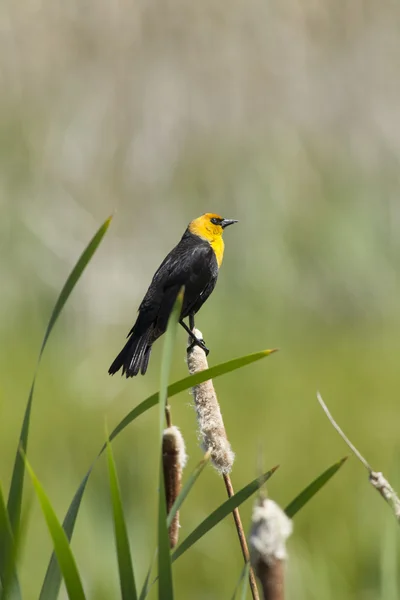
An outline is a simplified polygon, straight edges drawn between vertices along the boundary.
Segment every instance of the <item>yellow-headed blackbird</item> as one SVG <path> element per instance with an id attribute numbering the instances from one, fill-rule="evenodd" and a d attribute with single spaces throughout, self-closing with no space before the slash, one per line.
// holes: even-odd
<path id="1" fill-rule="evenodd" d="M 193 343 L 198 345 L 208 352 L 203 340 L 199 340 L 192 332 L 194 328 L 194 316 L 212 292 L 216 284 L 219 268 L 223 260 L 224 244 L 222 237 L 224 228 L 238 221 L 231 219 L 225 219 L 216 214 L 206 213 L 189 224 L 179 243 L 166 257 L 156 272 L 145 296 L 139 307 L 139 314 L 135 323 L 128 335 L 128 341 L 108 370 L 111 375 L 122 369 L 122 373 L 129 377 L 136 376 L 140 371 L 144 376 L 148 366 L 152 345 L 166 330 L 169 317 L 179 290 L 185 285 L 184 298 L 179 322 L 193 339 Z M 189 316 L 189 328 L 182 320 Z"/>

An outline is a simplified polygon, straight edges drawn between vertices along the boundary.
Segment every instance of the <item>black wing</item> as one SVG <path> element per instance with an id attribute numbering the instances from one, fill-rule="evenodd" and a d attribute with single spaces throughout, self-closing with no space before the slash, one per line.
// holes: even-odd
<path id="1" fill-rule="evenodd" d="M 218 273 L 218 267 L 214 252 L 209 244 L 190 234 L 185 234 L 180 242 L 167 256 L 155 274 L 147 292 L 139 308 L 139 316 L 130 333 L 141 336 L 153 323 L 155 329 L 154 334 L 155 339 L 165 331 L 170 313 L 177 295 L 181 287 L 185 285 L 185 295 L 181 314 L 181 318 L 185 318 L 191 312 L 196 313 L 214 289 Z"/>

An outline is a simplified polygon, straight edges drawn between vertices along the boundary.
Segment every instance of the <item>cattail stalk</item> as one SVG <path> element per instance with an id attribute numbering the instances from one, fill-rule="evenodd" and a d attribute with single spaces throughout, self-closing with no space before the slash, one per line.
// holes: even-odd
<path id="1" fill-rule="evenodd" d="M 229 474 L 232 469 L 235 456 L 228 439 L 224 425 L 221 412 L 212 380 L 209 380 L 201 384 L 194 386 L 192 390 L 199 428 L 202 450 L 211 452 L 211 461 L 214 467 L 223 477 L 228 497 L 232 497 L 234 493 Z M 188 351 L 187 360 L 189 373 L 193 375 L 208 368 L 208 362 L 204 351 L 199 346 L 194 346 Z M 233 514 L 237 533 L 245 562 L 250 562 L 250 555 L 238 508 L 235 508 Z M 259 600 L 257 585 L 253 570 L 250 566 L 249 579 L 253 600 Z M 201 340 L 203 335 L 196 328 L 193 333 Z M 189 336 L 188 347 L 193 343 Z"/>
<path id="2" fill-rule="evenodd" d="M 264 600 L 284 600 L 284 567 L 287 556 L 286 551 L 286 540 L 292 532 L 292 522 L 278 505 L 271 499 L 259 498 L 253 508 L 252 527 L 249 540 L 251 559 L 251 563 L 262 587 Z"/>
<path id="3" fill-rule="evenodd" d="M 208 381 L 193 387 L 192 390 L 199 428 L 199 434 L 204 452 L 211 451 L 211 462 L 219 474 L 229 473 L 232 469 L 235 456 L 227 437 L 219 405 L 212 380 Z M 192 375 L 208 368 L 208 365 L 205 353 L 199 346 L 195 346 L 188 352 L 187 361 L 189 372 Z M 195 328 L 194 333 L 199 339 L 203 339 L 200 331 Z M 192 341 L 189 336 L 188 345 L 190 346 Z"/>
<path id="4" fill-rule="evenodd" d="M 166 498 L 167 513 L 169 513 L 177 497 L 181 490 L 182 472 L 187 460 L 184 441 L 182 434 L 176 426 L 171 426 L 164 430 L 162 444 L 163 468 Z M 177 544 L 179 536 L 179 512 L 178 510 L 173 519 L 169 528 L 169 533 L 170 547 L 174 548 Z"/>
<path id="5" fill-rule="evenodd" d="M 383 475 L 381 472 L 374 471 L 368 462 L 345 434 L 341 428 L 332 416 L 327 406 L 318 391 L 317 396 L 318 401 L 332 425 L 336 430 L 353 453 L 366 469 L 369 474 L 369 481 L 373 487 L 377 490 L 384 499 L 390 506 L 397 521 L 400 525 L 400 500 L 399 496 L 389 482 Z"/>
<path id="6" fill-rule="evenodd" d="M 241 520 L 239 509 L 236 507 L 233 511 L 233 516 L 242 552 L 245 563 L 250 563 L 250 555 L 243 526 Z M 249 581 L 251 590 L 253 595 L 253 599 L 258 600 L 259 596 L 255 577 L 254 572 L 252 568 L 250 568 L 249 573 Z M 224 481 L 227 492 L 229 498 L 233 496 L 234 492 L 230 477 L 230 475 L 224 472 L 223 477 Z"/>

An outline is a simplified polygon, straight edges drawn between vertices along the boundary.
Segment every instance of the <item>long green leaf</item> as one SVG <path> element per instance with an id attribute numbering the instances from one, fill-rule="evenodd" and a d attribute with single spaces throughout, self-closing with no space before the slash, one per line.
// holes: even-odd
<path id="1" fill-rule="evenodd" d="M 206 381 L 239 369 L 268 356 L 277 351 L 276 349 L 268 349 L 228 361 L 192 375 L 186 377 L 168 386 L 168 399 L 178 394 Z M 110 435 L 110 442 L 129 425 L 132 421 L 151 408 L 158 404 L 159 396 L 159 392 L 156 392 L 142 402 L 126 415 L 114 429 Z M 100 453 L 104 450 L 104 445 L 103 447 Z"/>
<path id="2" fill-rule="evenodd" d="M 248 587 L 249 574 L 250 570 L 250 563 L 246 561 L 243 579 L 241 595 L 241 600 L 246 600 Z"/>
<path id="3" fill-rule="evenodd" d="M 234 592 L 231 600 L 236 600 L 240 589 L 242 583 L 242 589 L 240 595 L 240 600 L 246 600 L 248 586 L 248 582 L 250 567 L 250 563 L 246 562 L 243 567 L 238 581 L 236 584 Z"/>
<path id="4" fill-rule="evenodd" d="M 24 462 L 33 483 L 38 498 L 52 539 L 55 552 L 64 580 L 69 599 L 72 600 L 85 600 L 85 596 L 82 584 L 73 554 L 72 553 L 67 537 L 43 488 L 25 456 Z"/>
<path id="5" fill-rule="evenodd" d="M 16 548 L 2 489 L 0 485 L 0 563 L 1 567 L 0 574 L 0 579 L 2 587 L 0 597 L 4 600 L 11 598 L 17 600 L 21 600 L 21 593 L 17 573 L 15 560 L 16 556 Z"/>
<path id="6" fill-rule="evenodd" d="M 172 570 L 169 538 L 167 524 L 167 513 L 164 476 L 163 469 L 162 442 L 164 428 L 165 414 L 165 410 L 168 394 L 168 383 L 172 360 L 178 323 L 182 307 L 184 290 L 181 290 L 178 295 L 171 314 L 169 320 L 165 338 L 161 367 L 159 401 L 160 449 L 159 486 L 158 527 L 158 596 L 159 600 L 173 600 L 174 596 L 173 589 Z"/>
<path id="7" fill-rule="evenodd" d="M 165 493 L 164 476 L 161 468 L 160 470 L 159 477 L 159 498 L 158 521 L 158 596 L 159 600 L 173 600 L 174 596 L 173 589 L 172 570 L 168 530 L 166 526 L 167 511 L 166 510 Z"/>
<path id="8" fill-rule="evenodd" d="M 63 287 L 55 305 L 49 321 L 41 347 L 40 355 L 41 357 L 48 339 L 53 328 L 64 306 L 80 277 L 96 251 L 109 227 L 112 219 L 110 215 L 100 227 L 87 246 L 81 255 Z"/>
<path id="9" fill-rule="evenodd" d="M 165 335 L 161 365 L 159 399 L 159 435 L 161 451 L 162 451 L 162 442 L 165 418 L 165 410 L 168 397 L 168 384 L 172 362 L 178 323 L 180 316 L 183 302 L 184 292 L 184 287 L 179 292 L 175 301 L 170 317 L 169 317 L 167 329 Z"/>
<path id="10" fill-rule="evenodd" d="M 113 509 L 113 514 L 115 537 L 117 553 L 119 572 L 121 595 L 122 600 L 137 600 L 137 595 L 131 556 L 126 524 L 124 516 L 120 491 L 117 473 L 112 451 L 111 444 L 107 441 L 107 451 L 109 478 L 110 489 Z"/>
<path id="11" fill-rule="evenodd" d="M 265 350 L 228 361 L 182 379 L 168 386 L 168 399 L 186 390 L 207 380 L 232 372 L 275 353 L 277 349 Z M 63 526 L 68 538 L 71 539 L 82 499 L 88 480 L 95 464 L 105 449 L 104 444 L 93 463 L 81 482 L 72 500 L 64 519 Z M 54 600 L 57 596 L 61 582 L 61 578 L 57 562 L 52 554 L 46 573 L 39 600 Z M 110 442 L 114 439 L 132 422 L 148 410 L 157 405 L 159 398 L 159 393 L 157 392 L 146 399 L 128 413 L 113 430 L 110 435 Z"/>
<path id="12" fill-rule="evenodd" d="M 61 583 L 61 574 L 57 559 L 53 551 L 46 573 L 40 594 L 39 600 L 56 600 L 58 595 Z M 95 463 L 93 463 L 83 479 L 73 498 L 63 522 L 63 528 L 69 541 L 71 540 L 77 516 L 85 489 L 89 478 Z"/>
<path id="13" fill-rule="evenodd" d="M 209 531 L 253 494 L 271 477 L 278 467 L 275 467 L 258 478 L 255 479 L 223 503 L 214 511 L 190 534 L 184 540 L 175 551 L 172 555 L 172 563 L 176 560 Z"/>
<path id="14" fill-rule="evenodd" d="M 167 517 L 167 528 L 169 528 L 176 513 L 180 508 L 200 475 L 210 460 L 210 452 L 208 451 L 203 458 L 195 468 L 189 477 L 175 501 Z M 149 581 L 154 560 L 153 559 L 146 576 L 144 584 L 140 595 L 139 600 L 144 600 L 149 591 Z"/>
<path id="15" fill-rule="evenodd" d="M 156 550 L 151 561 L 150 565 L 145 578 L 141 592 L 139 598 L 139 600 L 145 600 L 149 592 L 151 586 L 149 584 L 151 573 L 153 569 L 158 552 Z"/>
<path id="16" fill-rule="evenodd" d="M 309 485 L 284 509 L 288 517 L 293 518 L 296 513 L 306 504 L 310 501 L 313 496 L 325 485 L 342 466 L 348 457 L 345 457 L 333 465 L 325 471 Z"/>
<path id="17" fill-rule="evenodd" d="M 167 527 L 169 528 L 177 512 L 180 508 L 190 491 L 205 467 L 208 463 L 210 459 L 210 452 L 208 451 L 203 458 L 195 468 L 182 488 L 173 505 L 168 515 L 167 522 Z"/>
<path id="18" fill-rule="evenodd" d="M 100 243 L 108 228 L 112 218 L 110 216 L 99 229 L 86 248 L 78 260 L 66 282 L 56 302 L 46 329 L 40 351 L 31 387 L 25 412 L 15 459 L 7 506 L 13 534 L 16 535 L 19 527 L 21 510 L 24 478 L 24 462 L 20 450 L 25 454 L 27 449 L 30 419 L 34 391 L 37 374 L 43 353 L 50 335 L 57 320 L 68 298 Z"/>
<path id="19" fill-rule="evenodd" d="M 246 600 L 247 595 L 247 591 L 249 587 L 248 581 L 249 581 L 250 564 L 248 561 L 245 565 L 244 570 L 243 581 L 242 588 L 242 592 L 240 596 L 241 600 Z"/>

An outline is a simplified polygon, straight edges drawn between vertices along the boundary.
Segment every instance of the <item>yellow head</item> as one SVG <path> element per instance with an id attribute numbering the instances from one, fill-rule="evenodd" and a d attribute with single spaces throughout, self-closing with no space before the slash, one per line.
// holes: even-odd
<path id="1" fill-rule="evenodd" d="M 209 242 L 215 253 L 218 265 L 219 267 L 222 263 L 224 248 L 224 243 L 222 237 L 224 228 L 238 221 L 231 219 L 225 219 L 218 215 L 213 213 L 206 213 L 194 220 L 189 224 L 188 229 L 191 233 Z"/>

